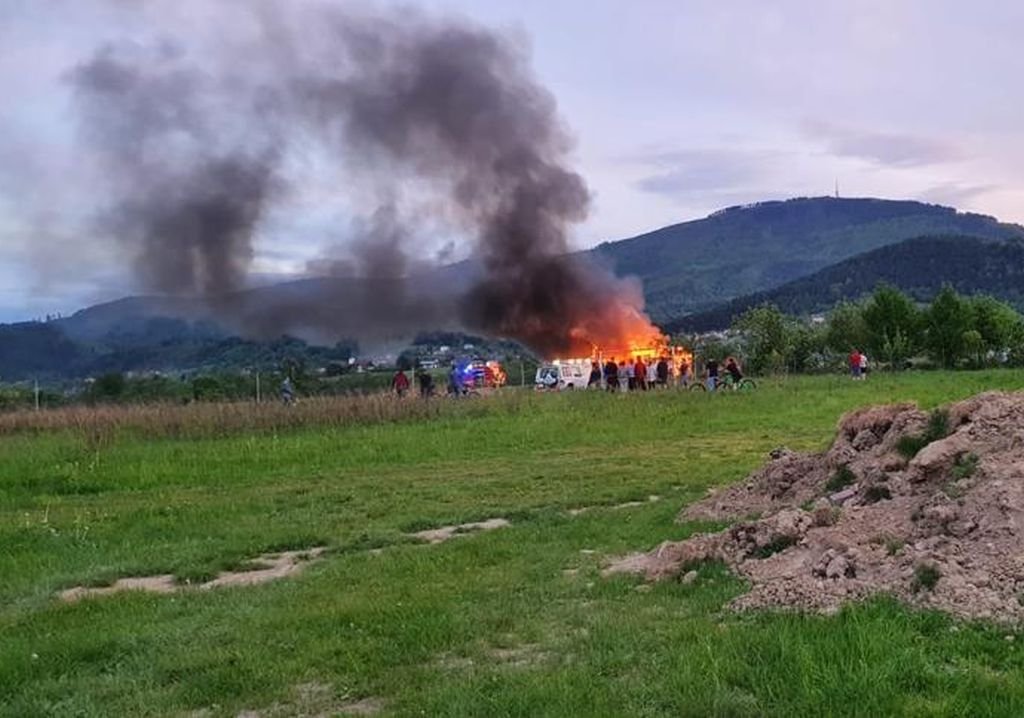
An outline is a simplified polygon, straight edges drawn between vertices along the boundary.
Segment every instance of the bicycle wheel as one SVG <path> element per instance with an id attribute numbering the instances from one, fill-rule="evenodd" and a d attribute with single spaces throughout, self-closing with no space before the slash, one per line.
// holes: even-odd
<path id="1" fill-rule="evenodd" d="M 756 389 L 756 383 L 752 379 L 746 378 L 742 378 L 737 387 L 737 391 L 745 392 L 752 391 Z"/>
<path id="2" fill-rule="evenodd" d="M 707 389 L 703 382 L 695 382 L 689 386 L 689 391 L 694 392 L 706 392 Z"/>

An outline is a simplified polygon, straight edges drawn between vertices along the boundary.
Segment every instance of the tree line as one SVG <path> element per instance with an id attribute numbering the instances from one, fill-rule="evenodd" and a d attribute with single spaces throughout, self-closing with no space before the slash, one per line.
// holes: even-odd
<path id="1" fill-rule="evenodd" d="M 729 333 L 724 337 L 705 337 L 692 339 L 699 355 L 715 358 L 730 353 L 744 358 L 748 370 L 755 373 L 828 371 L 841 368 L 852 349 L 865 351 L 874 365 L 892 369 L 901 369 L 916 366 L 947 368 L 978 368 L 1001 365 L 1024 366 L 1024 317 L 1009 304 L 987 295 L 962 296 L 950 286 L 944 286 L 929 304 L 921 305 L 893 285 L 879 284 L 871 295 L 860 301 L 839 303 L 825 317 L 806 319 L 785 314 L 772 304 L 764 304 L 748 309 L 733 320 Z"/>

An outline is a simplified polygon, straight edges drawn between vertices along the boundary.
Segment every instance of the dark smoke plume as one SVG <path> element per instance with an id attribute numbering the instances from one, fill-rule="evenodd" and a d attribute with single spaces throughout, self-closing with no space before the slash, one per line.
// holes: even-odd
<path id="1" fill-rule="evenodd" d="M 102 47 L 92 59 L 76 68 L 70 75 L 82 109 L 86 134 L 111 174 L 119 201 L 103 216 L 101 225 L 132 251 L 143 285 L 164 294 L 196 294 L 218 301 L 243 288 L 253 254 L 252 237 L 268 205 L 283 183 L 277 175 L 276 135 L 265 120 L 238 137 L 226 138 L 223 127 L 217 127 L 217 101 L 249 101 L 248 96 L 237 97 L 227 88 L 214 86 L 211 80 L 182 62 L 182 54 L 168 44 L 152 52 L 119 52 L 111 46 Z"/>
<path id="2" fill-rule="evenodd" d="M 586 217 L 590 196 L 582 178 L 568 167 L 572 140 L 559 120 L 553 97 L 533 79 L 523 52 L 511 39 L 464 21 L 431 18 L 406 9 L 382 13 L 355 12 L 335 6 L 264 1 L 248 6 L 261 30 L 253 48 L 219 48 L 220 62 L 199 63 L 173 43 L 164 43 L 157 52 L 123 57 L 107 46 L 72 73 L 90 140 L 115 172 L 118 198 L 104 225 L 136 253 L 142 279 L 159 292 L 198 293 L 217 304 L 243 287 L 254 253 L 254 237 L 268 213 L 302 179 L 285 170 L 289 150 L 312 137 L 325 154 L 346 167 L 375 205 L 344 259 L 314 262 L 314 271 L 336 276 L 268 308 L 226 303 L 235 319 L 264 335 L 305 328 L 325 336 L 369 332 L 382 337 L 455 324 L 492 335 L 516 339 L 546 356 L 588 350 L 592 344 L 617 345 L 653 329 L 641 313 L 642 301 L 634 287 L 569 257 L 568 228 Z M 448 273 L 415 269 L 416 213 L 426 195 L 432 211 L 471 238 L 468 255 L 483 266 L 484 278 L 468 289 L 447 282 Z"/>

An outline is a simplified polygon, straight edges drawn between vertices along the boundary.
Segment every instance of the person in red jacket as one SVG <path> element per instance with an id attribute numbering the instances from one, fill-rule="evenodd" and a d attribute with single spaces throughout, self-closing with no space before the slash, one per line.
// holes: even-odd
<path id="1" fill-rule="evenodd" d="M 851 376 L 854 380 L 859 380 L 862 374 L 861 367 L 861 351 L 855 348 L 851 352 L 848 358 L 848 362 Z"/>
<path id="2" fill-rule="evenodd" d="M 410 386 L 409 380 L 403 369 L 399 369 L 394 376 L 392 380 L 392 390 L 400 397 L 404 397 Z"/>

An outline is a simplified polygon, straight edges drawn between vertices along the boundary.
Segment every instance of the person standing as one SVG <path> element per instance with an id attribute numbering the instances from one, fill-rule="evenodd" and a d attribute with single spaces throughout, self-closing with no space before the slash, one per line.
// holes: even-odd
<path id="1" fill-rule="evenodd" d="M 637 357 L 634 365 L 635 389 L 643 391 L 647 390 L 647 372 L 648 370 L 646 365 L 641 357 Z"/>
<path id="2" fill-rule="evenodd" d="M 848 365 L 852 380 L 859 380 L 861 376 L 861 353 L 859 349 L 853 348 L 848 358 Z"/>
<path id="3" fill-rule="evenodd" d="M 403 369 L 399 368 L 393 377 L 392 382 L 392 389 L 397 395 L 400 398 L 404 397 L 410 386 L 409 380 Z"/>
<path id="4" fill-rule="evenodd" d="M 433 394 L 433 378 L 427 371 L 420 369 L 417 375 L 417 379 L 421 398 L 427 399 Z"/>
<path id="5" fill-rule="evenodd" d="M 688 388 L 691 378 L 691 368 L 689 363 L 686 359 L 682 359 L 679 365 L 679 372 L 678 376 L 680 385 L 683 389 Z"/>
<path id="6" fill-rule="evenodd" d="M 290 376 L 285 376 L 285 377 L 281 384 L 280 388 L 281 400 L 287 406 L 294 404 L 294 390 Z"/>
<path id="7" fill-rule="evenodd" d="M 626 366 L 627 391 L 632 391 L 636 390 L 636 368 L 635 361 L 631 358 Z"/>
<path id="8" fill-rule="evenodd" d="M 669 364 L 666 358 L 662 357 L 658 362 L 656 366 L 656 371 L 657 383 L 660 388 L 664 388 L 667 387 L 669 380 Z"/>
<path id="9" fill-rule="evenodd" d="M 713 359 L 709 359 L 706 363 L 706 387 L 708 391 L 715 391 L 718 385 L 719 371 L 719 364 L 717 360 Z"/>
<path id="10" fill-rule="evenodd" d="M 858 361 L 860 372 L 860 379 L 864 381 L 867 377 L 868 371 L 868 359 L 866 355 L 862 350 L 859 353 Z"/>
<path id="11" fill-rule="evenodd" d="M 449 395 L 458 397 L 461 391 L 461 383 L 457 364 L 452 362 L 448 377 L 448 386 L 447 388 Z"/>
<path id="12" fill-rule="evenodd" d="M 588 382 L 588 389 L 595 387 L 599 389 L 601 388 L 602 373 L 600 365 L 595 361 L 592 362 L 591 370 Z"/>
<path id="13" fill-rule="evenodd" d="M 619 369 L 613 357 L 606 364 L 604 368 L 604 373 L 605 387 L 607 391 L 612 392 L 618 391 L 619 387 Z"/>

